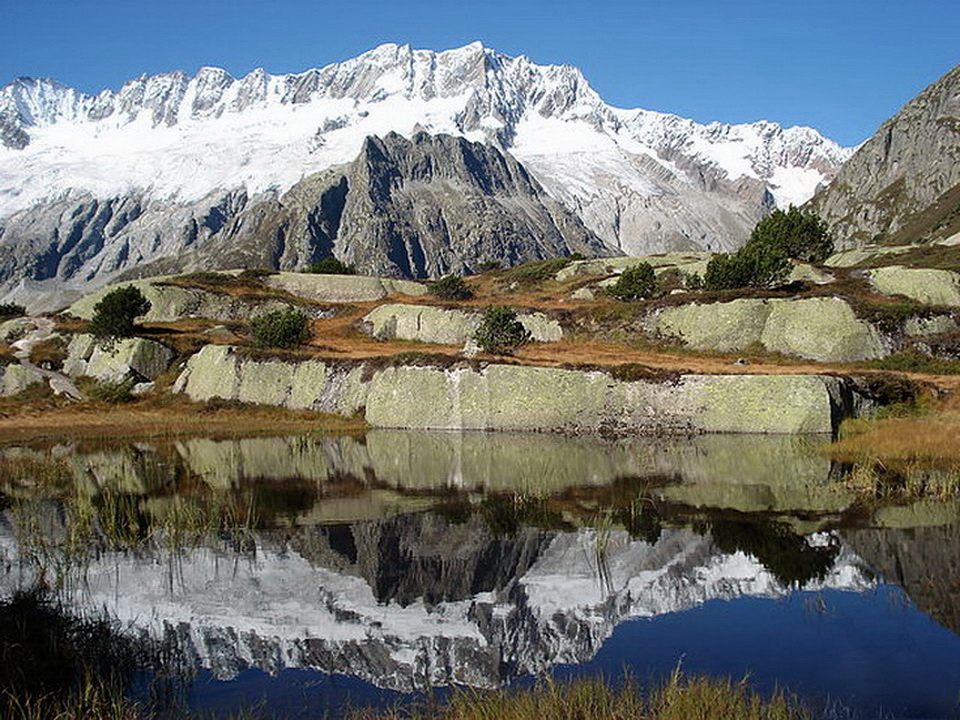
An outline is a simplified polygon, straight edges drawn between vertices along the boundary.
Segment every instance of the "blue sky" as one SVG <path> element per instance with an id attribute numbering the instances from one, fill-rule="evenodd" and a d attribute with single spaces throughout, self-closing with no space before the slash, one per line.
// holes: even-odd
<path id="1" fill-rule="evenodd" d="M 476 41 L 511 55 L 525 54 L 536 62 L 576 64 L 604 99 L 613 105 L 672 112 L 701 121 L 745 122 L 764 118 L 787 125 L 810 125 L 845 145 L 860 142 L 915 94 L 960 61 L 960 0 L 765 0 L 639 0 L 627 1 L 517 0 L 513 2 L 412 2 L 408 0 L 301 1 L 297 0 L 0 0 L 0 84 L 22 75 L 51 77 L 90 93 L 119 85 L 136 75 L 215 65 L 241 76 L 259 65 L 274 73 L 299 71 L 352 57 L 382 42 L 408 43 L 418 48 L 445 49 Z"/>

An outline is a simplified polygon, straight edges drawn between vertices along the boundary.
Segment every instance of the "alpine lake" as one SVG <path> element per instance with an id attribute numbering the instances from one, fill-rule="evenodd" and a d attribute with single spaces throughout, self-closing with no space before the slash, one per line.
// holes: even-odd
<path id="1" fill-rule="evenodd" d="M 674 671 L 745 678 L 763 693 L 785 686 L 822 718 L 960 718 L 960 505 L 931 501 L 871 508 L 857 501 L 843 481 L 846 469 L 821 453 L 822 439 L 747 435 L 609 439 L 527 434 L 371 430 L 360 436 L 37 444 L 0 449 L 0 598 L 43 591 L 67 617 L 95 619 L 110 628 L 109 636 L 136 649 L 129 661 L 129 692 L 175 717 L 179 708 L 221 718 L 246 708 L 284 718 L 337 718 L 357 707 L 391 708 L 441 698 L 456 688 L 523 688 L 546 678 L 602 676 L 611 683 L 657 684 Z"/>

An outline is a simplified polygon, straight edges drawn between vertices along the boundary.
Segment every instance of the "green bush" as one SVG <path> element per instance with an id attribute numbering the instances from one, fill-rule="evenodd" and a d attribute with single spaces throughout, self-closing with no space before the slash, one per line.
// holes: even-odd
<path id="1" fill-rule="evenodd" d="M 438 280 L 431 284 L 430 289 L 431 293 L 440 299 L 449 300 L 465 300 L 472 297 L 473 293 L 462 277 L 454 275 L 448 275 Z"/>
<path id="2" fill-rule="evenodd" d="M 0 318 L 18 317 L 26 314 L 26 310 L 24 306 L 13 303 L 4 303 L 0 305 Z"/>
<path id="3" fill-rule="evenodd" d="M 355 275 L 357 272 L 354 266 L 348 265 L 334 257 L 330 256 L 319 261 L 311 263 L 307 269 L 307 273 L 322 274 Z"/>
<path id="4" fill-rule="evenodd" d="M 774 249 L 784 256 L 806 262 L 818 263 L 824 261 L 833 253 L 834 244 L 828 233 L 827 225 L 817 214 L 802 211 L 791 205 L 787 211 L 777 210 L 758 222 L 751 234 L 748 245 L 761 245 Z"/>
<path id="5" fill-rule="evenodd" d="M 310 336 L 307 317 L 303 312 L 291 307 L 287 308 L 270 312 L 252 320 L 251 325 L 253 333 L 254 343 L 259 347 L 276 347 L 283 348 L 297 346 Z"/>
<path id="6" fill-rule="evenodd" d="M 474 336 L 474 340 L 480 348 L 486 352 L 503 355 L 512 354 L 516 349 L 530 340 L 530 334 L 519 321 L 516 314 L 511 308 L 502 306 L 493 306 L 486 309 L 483 319 Z"/>
<path id="7" fill-rule="evenodd" d="M 749 244 L 732 254 L 720 253 L 712 257 L 708 264 L 703 281 L 704 287 L 708 290 L 727 290 L 748 287 L 768 287 L 782 283 L 788 274 L 791 266 L 789 260 L 775 248 L 764 245 L 753 245 Z"/>
<path id="8" fill-rule="evenodd" d="M 624 270 L 615 283 L 609 287 L 609 292 L 615 297 L 624 301 L 630 301 L 652 297 L 656 288 L 656 280 L 653 267 L 648 262 L 642 262 Z"/>
<path id="9" fill-rule="evenodd" d="M 137 287 L 130 285 L 111 290 L 94 306 L 92 318 L 87 330 L 96 337 L 102 339 L 115 339 L 129 337 L 135 333 L 135 319 L 144 315 L 151 309 L 151 304 Z"/>

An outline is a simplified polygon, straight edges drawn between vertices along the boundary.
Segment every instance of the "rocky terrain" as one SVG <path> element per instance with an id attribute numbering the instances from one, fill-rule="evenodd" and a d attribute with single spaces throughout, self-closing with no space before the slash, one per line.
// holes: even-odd
<path id="1" fill-rule="evenodd" d="M 959 65 L 922 92 L 882 126 L 844 165 L 832 183 L 811 200 L 809 207 L 819 212 L 826 221 L 841 247 L 858 247 L 867 244 L 901 244 L 952 238 L 960 231 L 960 69 Z"/>
<path id="2" fill-rule="evenodd" d="M 488 259 L 511 265 L 564 252 L 645 254 L 680 249 L 727 249 L 740 245 L 757 219 L 771 208 L 804 201 L 831 178 L 850 152 L 807 128 L 782 128 L 775 124 L 703 125 L 669 114 L 609 107 L 574 67 L 539 65 L 474 44 L 440 53 L 387 44 L 351 60 L 295 75 L 272 75 L 260 69 L 239 80 L 216 68 L 205 68 L 192 78 L 180 72 L 129 81 L 120 91 L 88 96 L 46 79 L 20 79 L 0 88 L 0 295 L 50 309 L 111 280 L 192 270 L 263 266 L 290 270 L 330 253 L 355 263 L 363 272 L 421 277 L 476 267 Z M 481 146 L 442 137 L 457 135 Z"/>

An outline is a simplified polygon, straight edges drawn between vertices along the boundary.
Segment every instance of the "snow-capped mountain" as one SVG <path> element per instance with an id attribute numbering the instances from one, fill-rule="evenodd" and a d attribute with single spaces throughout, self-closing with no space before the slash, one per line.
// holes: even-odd
<path id="1" fill-rule="evenodd" d="M 19 79 L 0 89 L 0 226 L 5 244 L 49 245 L 53 227 L 63 244 L 64 220 L 110 201 L 114 209 L 85 255 L 84 263 L 111 246 L 132 248 L 120 262 L 82 269 L 89 280 L 182 251 L 183 227 L 203 219 L 230 198 L 228 212 L 243 212 L 236 198 L 280 197 L 305 177 L 355 160 L 368 136 L 446 134 L 489 143 L 519 160 L 551 195 L 577 214 L 611 249 L 633 254 L 683 248 L 725 249 L 738 245 L 765 208 L 804 201 L 834 174 L 851 152 L 808 128 L 783 128 L 769 121 L 743 125 L 700 124 L 670 114 L 612 108 L 601 99 L 575 67 L 537 65 L 525 57 L 509 57 L 477 44 L 437 53 L 388 43 L 342 63 L 297 74 L 272 75 L 259 68 L 239 80 L 216 68 L 202 68 L 193 78 L 181 72 L 141 78 L 91 97 L 47 79 Z M 4 281 L 14 272 L 38 281 L 46 277 L 22 266 L 0 268 Z M 131 251 L 147 235 L 156 250 Z M 72 277 L 58 266 L 55 273 L 61 282 Z M 114 214 L 125 218 L 118 229 Z"/>

